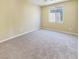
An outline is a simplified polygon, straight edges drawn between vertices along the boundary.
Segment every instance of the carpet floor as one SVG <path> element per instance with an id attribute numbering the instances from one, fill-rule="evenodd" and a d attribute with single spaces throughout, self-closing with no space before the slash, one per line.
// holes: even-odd
<path id="1" fill-rule="evenodd" d="M 0 43 L 0 59 L 77 59 L 78 55 L 78 46 L 77 48 L 78 44 L 78 38 L 75 36 L 70 35 L 56 32 L 54 32 L 46 30 L 37 30 L 39 31 L 32 32 L 22 36 L 12 39 L 2 43 Z"/>

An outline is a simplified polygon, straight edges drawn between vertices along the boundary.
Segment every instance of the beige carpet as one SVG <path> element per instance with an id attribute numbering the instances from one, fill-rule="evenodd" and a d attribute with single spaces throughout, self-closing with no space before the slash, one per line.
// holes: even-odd
<path id="1" fill-rule="evenodd" d="M 77 59 L 77 48 L 78 50 L 77 46 L 78 42 L 77 42 L 78 40 L 76 36 L 73 36 L 61 33 L 53 32 L 45 30 L 40 30 L 38 31 L 37 31 L 27 34 L 23 36 L 19 37 L 16 38 L 5 42 L 0 44 L 0 59 Z"/>

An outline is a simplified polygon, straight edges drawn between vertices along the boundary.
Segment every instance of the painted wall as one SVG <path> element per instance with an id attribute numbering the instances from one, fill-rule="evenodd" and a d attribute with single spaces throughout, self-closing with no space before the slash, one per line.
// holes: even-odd
<path id="1" fill-rule="evenodd" d="M 0 0 L 0 41 L 11 37 L 22 33 L 27 32 L 38 29 L 40 24 L 40 7 L 37 6 L 29 3 L 27 1 L 21 0 Z"/>
<path id="2" fill-rule="evenodd" d="M 52 5 L 47 6 L 43 6 L 41 10 L 42 11 L 41 14 L 42 15 L 41 18 L 42 19 L 41 22 L 41 27 L 43 28 L 47 28 L 52 30 L 61 31 L 73 33 L 77 33 L 76 34 L 78 33 L 78 22 L 77 24 L 78 20 L 77 17 L 78 19 L 77 12 L 78 14 L 77 9 L 77 0 L 73 0 L 73 1 L 66 2 Z M 56 7 L 57 6 L 63 6 L 64 10 L 64 23 L 62 24 L 56 24 L 48 22 L 48 11 L 49 7 Z"/>

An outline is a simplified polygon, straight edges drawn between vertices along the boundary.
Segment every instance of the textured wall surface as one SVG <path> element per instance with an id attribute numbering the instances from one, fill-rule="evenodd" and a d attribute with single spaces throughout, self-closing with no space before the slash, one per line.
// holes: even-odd
<path id="1" fill-rule="evenodd" d="M 41 16 L 42 14 L 41 18 L 42 17 L 41 23 L 41 27 L 44 28 L 48 28 L 52 30 L 63 31 L 65 32 L 76 33 L 77 35 L 78 31 L 77 33 L 78 29 L 78 22 L 77 24 L 78 20 L 77 17 L 78 19 L 77 15 L 78 11 L 77 13 L 77 0 L 73 0 L 73 1 L 66 2 L 52 5 L 42 7 L 41 12 L 42 10 L 41 14 L 42 12 Z M 62 24 L 56 24 L 48 22 L 48 9 L 51 7 L 60 7 L 58 6 L 63 6 L 64 10 L 64 23 Z"/>
<path id="2" fill-rule="evenodd" d="M 31 4 L 26 1 L 22 0 L 0 0 L 0 40 L 7 39 L 8 38 L 16 35 L 22 33 L 34 30 L 38 28 L 39 28 L 40 14 L 40 8 L 38 6 L 34 5 Z"/>

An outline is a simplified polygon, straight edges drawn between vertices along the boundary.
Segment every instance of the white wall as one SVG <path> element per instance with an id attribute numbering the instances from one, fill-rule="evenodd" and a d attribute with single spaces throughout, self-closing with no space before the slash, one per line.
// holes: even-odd
<path id="1" fill-rule="evenodd" d="M 27 1 L 19 0 L 0 0 L 0 41 L 3 40 L 4 40 L 13 36 L 15 36 L 19 34 L 27 32 L 38 29 L 40 24 L 40 7 L 37 6 L 26 2 Z"/>

